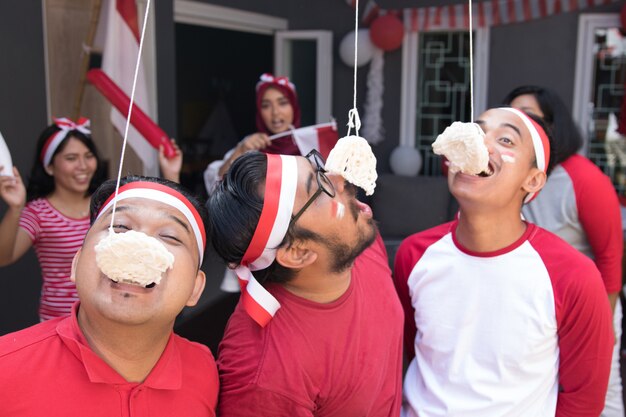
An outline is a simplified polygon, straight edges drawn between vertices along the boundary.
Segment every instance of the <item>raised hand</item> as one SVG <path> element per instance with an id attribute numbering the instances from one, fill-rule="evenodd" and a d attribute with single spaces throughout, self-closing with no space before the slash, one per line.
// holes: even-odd
<path id="1" fill-rule="evenodd" d="M 164 152 L 163 146 L 159 146 L 159 163 L 161 171 L 163 178 L 179 183 L 180 181 L 180 173 L 182 168 L 183 156 L 182 152 L 179 147 L 176 143 L 174 139 L 170 140 L 175 151 L 175 155 L 171 158 L 165 157 Z"/>
<path id="2" fill-rule="evenodd" d="M 19 173 L 16 167 L 13 168 L 14 177 L 6 176 L 0 176 L 0 198 L 2 198 L 9 207 L 19 209 L 24 207 L 26 200 L 26 190 Z M 3 167 L 1 165 L 0 170 L 1 171 Z"/>

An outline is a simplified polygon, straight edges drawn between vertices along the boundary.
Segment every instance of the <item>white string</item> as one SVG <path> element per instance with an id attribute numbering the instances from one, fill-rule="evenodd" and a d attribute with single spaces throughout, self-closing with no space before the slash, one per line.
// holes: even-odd
<path id="1" fill-rule="evenodd" d="M 468 6 L 469 8 L 468 12 L 469 16 L 469 46 L 470 80 L 470 122 L 474 122 L 474 96 L 473 63 L 473 17 L 472 0 L 468 0 L 469 4 Z"/>
<path id="2" fill-rule="evenodd" d="M 358 27 L 359 5 L 359 1 L 357 0 L 355 2 L 355 24 L 354 67 L 353 95 L 353 108 L 349 111 L 348 118 L 348 131 L 347 136 L 350 136 L 350 132 L 352 128 L 354 128 L 357 136 L 359 135 L 359 131 L 361 123 L 357 108 L 357 68 L 358 46 Z"/>
<path id="3" fill-rule="evenodd" d="M 127 142 L 131 116 L 133 107 L 136 86 L 140 64 L 141 55 L 144 41 L 145 32 L 147 25 L 147 21 L 149 13 L 151 0 L 147 0 L 142 29 L 135 69 L 127 118 L 126 121 L 123 142 L 121 152 L 114 199 L 110 227 L 111 231 L 113 227 L 117 203 L 117 199 L 120 183 L 123 164 Z"/>

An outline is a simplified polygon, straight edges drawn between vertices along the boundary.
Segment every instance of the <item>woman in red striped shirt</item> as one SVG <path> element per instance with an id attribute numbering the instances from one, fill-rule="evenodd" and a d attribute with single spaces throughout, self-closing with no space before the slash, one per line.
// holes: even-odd
<path id="1" fill-rule="evenodd" d="M 23 183 L 18 170 L 13 168 L 15 177 L 0 176 L 0 197 L 8 206 L 8 210 L 0 222 L 0 266 L 5 266 L 15 262 L 23 256 L 29 248 L 34 247 L 41 267 L 43 282 L 39 311 L 40 320 L 45 320 L 69 314 L 73 303 L 78 299 L 75 286 L 69 279 L 72 260 L 82 243 L 89 226 L 89 205 L 91 194 L 106 179 L 103 167 L 89 130 L 89 120 L 83 117 L 77 122 L 64 118 L 58 118 L 42 132 L 38 141 L 35 159 L 27 187 Z M 159 160 L 164 177 L 178 182 L 182 156 L 176 145 L 177 156 L 166 161 L 161 151 Z"/>
<path id="2" fill-rule="evenodd" d="M 0 267 L 10 264 L 21 258 L 31 246 L 35 249 L 41 267 L 43 282 L 39 311 L 40 320 L 45 320 L 69 314 L 72 305 L 77 299 L 76 288 L 69 278 L 72 259 L 79 248 L 89 227 L 89 203 L 91 194 L 105 178 L 100 159 L 90 135 L 89 120 L 83 118 L 76 123 L 68 119 L 55 119 L 55 123 L 45 129 L 38 140 L 36 158 L 31 171 L 27 189 L 25 188 L 18 170 L 14 167 L 14 177 L 0 177 L 0 197 L 8 204 L 8 209 L 0 224 Z"/>

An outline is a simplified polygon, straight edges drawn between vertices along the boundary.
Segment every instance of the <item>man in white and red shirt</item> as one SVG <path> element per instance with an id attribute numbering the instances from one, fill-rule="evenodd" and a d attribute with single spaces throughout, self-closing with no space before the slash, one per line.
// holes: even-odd
<path id="1" fill-rule="evenodd" d="M 396 286 L 405 310 L 405 342 L 410 362 L 404 382 L 404 415 L 425 417 L 438 416 L 598 416 L 602 410 L 607 386 L 613 340 L 611 311 L 598 270 L 591 261 L 556 236 L 520 218 L 522 201 L 530 201 L 544 185 L 550 159 L 548 137 L 538 121 L 517 110 L 504 108 L 487 110 L 477 122 L 485 132 L 491 175 L 449 174 L 449 188 L 460 204 L 460 213 L 457 220 L 411 236 L 400 246 L 395 263 Z"/>

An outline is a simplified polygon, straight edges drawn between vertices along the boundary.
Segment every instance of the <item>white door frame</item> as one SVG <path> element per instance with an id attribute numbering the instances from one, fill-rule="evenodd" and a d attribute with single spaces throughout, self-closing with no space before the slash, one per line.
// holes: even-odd
<path id="1" fill-rule="evenodd" d="M 285 40 L 299 39 L 316 40 L 316 123 L 322 123 L 330 121 L 332 116 L 332 41 L 332 32 L 323 30 L 310 30 L 308 31 L 280 31 L 276 33 L 274 43 L 275 47 L 274 62 L 274 69 L 276 74 L 287 75 L 288 71 L 285 61 Z"/>
<path id="2" fill-rule="evenodd" d="M 592 80 L 594 73 L 594 60 L 592 59 L 594 52 L 594 36 L 595 30 L 605 28 L 621 26 L 619 15 L 618 13 L 605 13 L 601 14 L 579 14 L 576 62 L 576 69 L 574 85 L 574 96 L 572 112 L 574 120 L 578 121 L 578 126 L 583 137 L 583 147 L 581 151 L 586 156 L 588 149 L 589 139 L 588 135 L 589 131 L 588 126 L 591 121 L 590 114 L 590 102 L 592 105 Z"/>
<path id="3" fill-rule="evenodd" d="M 289 27 L 286 19 L 259 13 L 244 11 L 238 9 L 185 0 L 174 0 L 174 21 L 177 23 L 183 23 L 201 26 L 272 35 L 279 30 L 285 30 Z"/>

